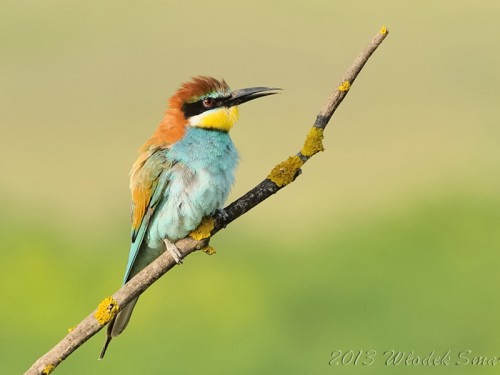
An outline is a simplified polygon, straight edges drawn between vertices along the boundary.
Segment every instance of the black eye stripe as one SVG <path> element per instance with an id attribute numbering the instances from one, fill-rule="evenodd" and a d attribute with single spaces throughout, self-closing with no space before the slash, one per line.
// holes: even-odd
<path id="1" fill-rule="evenodd" d="M 228 98 L 213 98 L 214 102 L 209 109 L 202 104 L 204 99 L 191 103 L 184 103 L 182 106 L 182 110 L 186 119 L 200 114 L 208 110 L 223 106 L 224 102 Z"/>
<path id="2" fill-rule="evenodd" d="M 202 101 L 197 101 L 199 102 L 188 103 L 184 103 L 182 106 L 182 110 L 184 114 L 185 118 L 187 118 L 195 116 L 205 111 L 207 109 L 203 106 Z"/>

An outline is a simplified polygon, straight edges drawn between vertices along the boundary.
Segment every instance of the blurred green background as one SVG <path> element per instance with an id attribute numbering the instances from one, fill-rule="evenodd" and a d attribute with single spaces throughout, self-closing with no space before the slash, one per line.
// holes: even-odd
<path id="1" fill-rule="evenodd" d="M 143 295 L 125 335 L 114 341 L 104 362 L 96 360 L 104 340 L 104 332 L 91 339 L 56 370 L 56 374 L 196 374 L 318 374 L 455 373 L 458 352 L 471 349 L 473 355 L 500 357 L 499 313 L 500 181 L 499 114 L 500 52 L 498 48 L 500 5 L 499 1 L 308 1 L 186 1 L 3 1 L 0 13 L 0 74 L 1 260 L 0 360 L 3 374 L 22 373 L 108 295 L 119 287 L 128 254 L 129 228 L 128 172 L 139 146 L 148 138 L 161 118 L 166 100 L 181 83 L 196 73 L 224 77 L 233 88 L 264 85 L 284 87 L 282 95 L 266 98 L 241 107 L 241 119 L 232 133 L 242 158 L 231 200 L 236 198 L 262 180 L 274 164 L 297 151 L 321 106 L 355 56 L 385 23 L 391 34 L 368 63 L 326 130 L 325 151 L 309 161 L 298 180 L 213 238 L 218 255 L 193 254 Z M 384 366 L 386 350 L 415 351 L 416 355 L 441 354 L 450 349 L 452 358 L 449 366 Z M 330 366 L 332 351 L 376 350 L 373 366 Z M 460 366 L 460 373 L 497 374 L 499 366 Z"/>

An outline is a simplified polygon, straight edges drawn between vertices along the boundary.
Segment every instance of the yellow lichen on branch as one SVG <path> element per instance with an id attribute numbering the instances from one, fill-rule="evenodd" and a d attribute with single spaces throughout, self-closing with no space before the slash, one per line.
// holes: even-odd
<path id="1" fill-rule="evenodd" d="M 115 300 L 111 297 L 107 297 L 100 303 L 94 315 L 99 324 L 103 325 L 109 322 L 116 314 L 119 310 L 119 306 Z"/>
<path id="2" fill-rule="evenodd" d="M 196 229 L 189 234 L 190 237 L 198 241 L 205 239 L 210 237 L 215 225 L 215 220 L 211 217 L 209 218 L 205 218 Z M 212 255 L 216 253 L 215 249 L 211 246 L 207 246 L 201 249 L 205 254 Z"/>
<path id="3" fill-rule="evenodd" d="M 198 241 L 208 238 L 211 236 L 211 231 L 214 229 L 215 221 L 212 217 L 208 218 L 205 218 L 196 229 L 189 234 L 190 237 Z"/>
<path id="4" fill-rule="evenodd" d="M 51 364 L 50 364 L 46 366 L 45 367 L 42 372 L 42 375 L 49 375 L 55 368 L 55 366 Z"/>
<path id="5" fill-rule="evenodd" d="M 383 26 L 382 26 L 379 32 L 379 34 L 384 35 L 387 33 L 387 29 L 385 25 Z"/>
<path id="6" fill-rule="evenodd" d="M 212 246 L 207 246 L 203 248 L 202 251 L 208 255 L 213 255 L 217 252 L 216 251 Z"/>
<path id="7" fill-rule="evenodd" d="M 341 91 L 348 91 L 350 89 L 351 85 L 349 81 L 344 81 L 343 83 L 338 86 L 338 90 Z"/>
<path id="8" fill-rule="evenodd" d="M 290 157 L 285 161 L 275 166 L 267 177 L 267 178 L 273 182 L 279 187 L 287 185 L 293 181 L 297 175 L 304 162 L 297 156 L 295 155 Z"/>
<path id="9" fill-rule="evenodd" d="M 319 152 L 324 150 L 323 146 L 322 141 L 324 137 L 323 133 L 323 129 L 315 127 L 312 127 L 307 136 L 303 146 L 301 150 L 301 154 L 305 156 L 310 157 Z"/>

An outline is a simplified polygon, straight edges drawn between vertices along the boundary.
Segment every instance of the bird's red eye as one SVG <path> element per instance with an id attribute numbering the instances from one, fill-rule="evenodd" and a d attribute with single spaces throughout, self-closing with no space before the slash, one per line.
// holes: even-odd
<path id="1" fill-rule="evenodd" d="M 206 98 L 202 101 L 204 107 L 208 108 L 212 107 L 215 103 L 215 100 L 213 98 L 209 97 L 207 98 Z"/>

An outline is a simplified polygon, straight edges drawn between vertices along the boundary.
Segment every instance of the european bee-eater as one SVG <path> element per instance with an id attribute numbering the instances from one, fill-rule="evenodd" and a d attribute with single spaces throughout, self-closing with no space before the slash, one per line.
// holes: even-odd
<path id="1" fill-rule="evenodd" d="M 130 187 L 132 195 L 132 241 L 123 283 L 129 280 L 167 249 L 177 263 L 181 262 L 182 257 L 175 245 L 176 241 L 185 237 L 199 225 L 204 217 L 211 215 L 218 209 L 222 208 L 234 181 L 234 172 L 238 162 L 238 153 L 229 135 L 229 131 L 238 119 L 238 105 L 257 98 L 274 94 L 276 89 L 265 87 L 257 87 L 231 91 L 225 81 L 210 77 L 196 76 L 189 82 L 182 84 L 178 90 L 168 101 L 168 107 L 163 119 L 152 136 L 140 149 L 138 158 L 132 168 L 130 175 Z M 106 342 L 100 356 L 102 358 L 111 339 L 119 335 L 126 327 L 138 298 L 135 298 L 118 313 L 108 326 Z"/>

